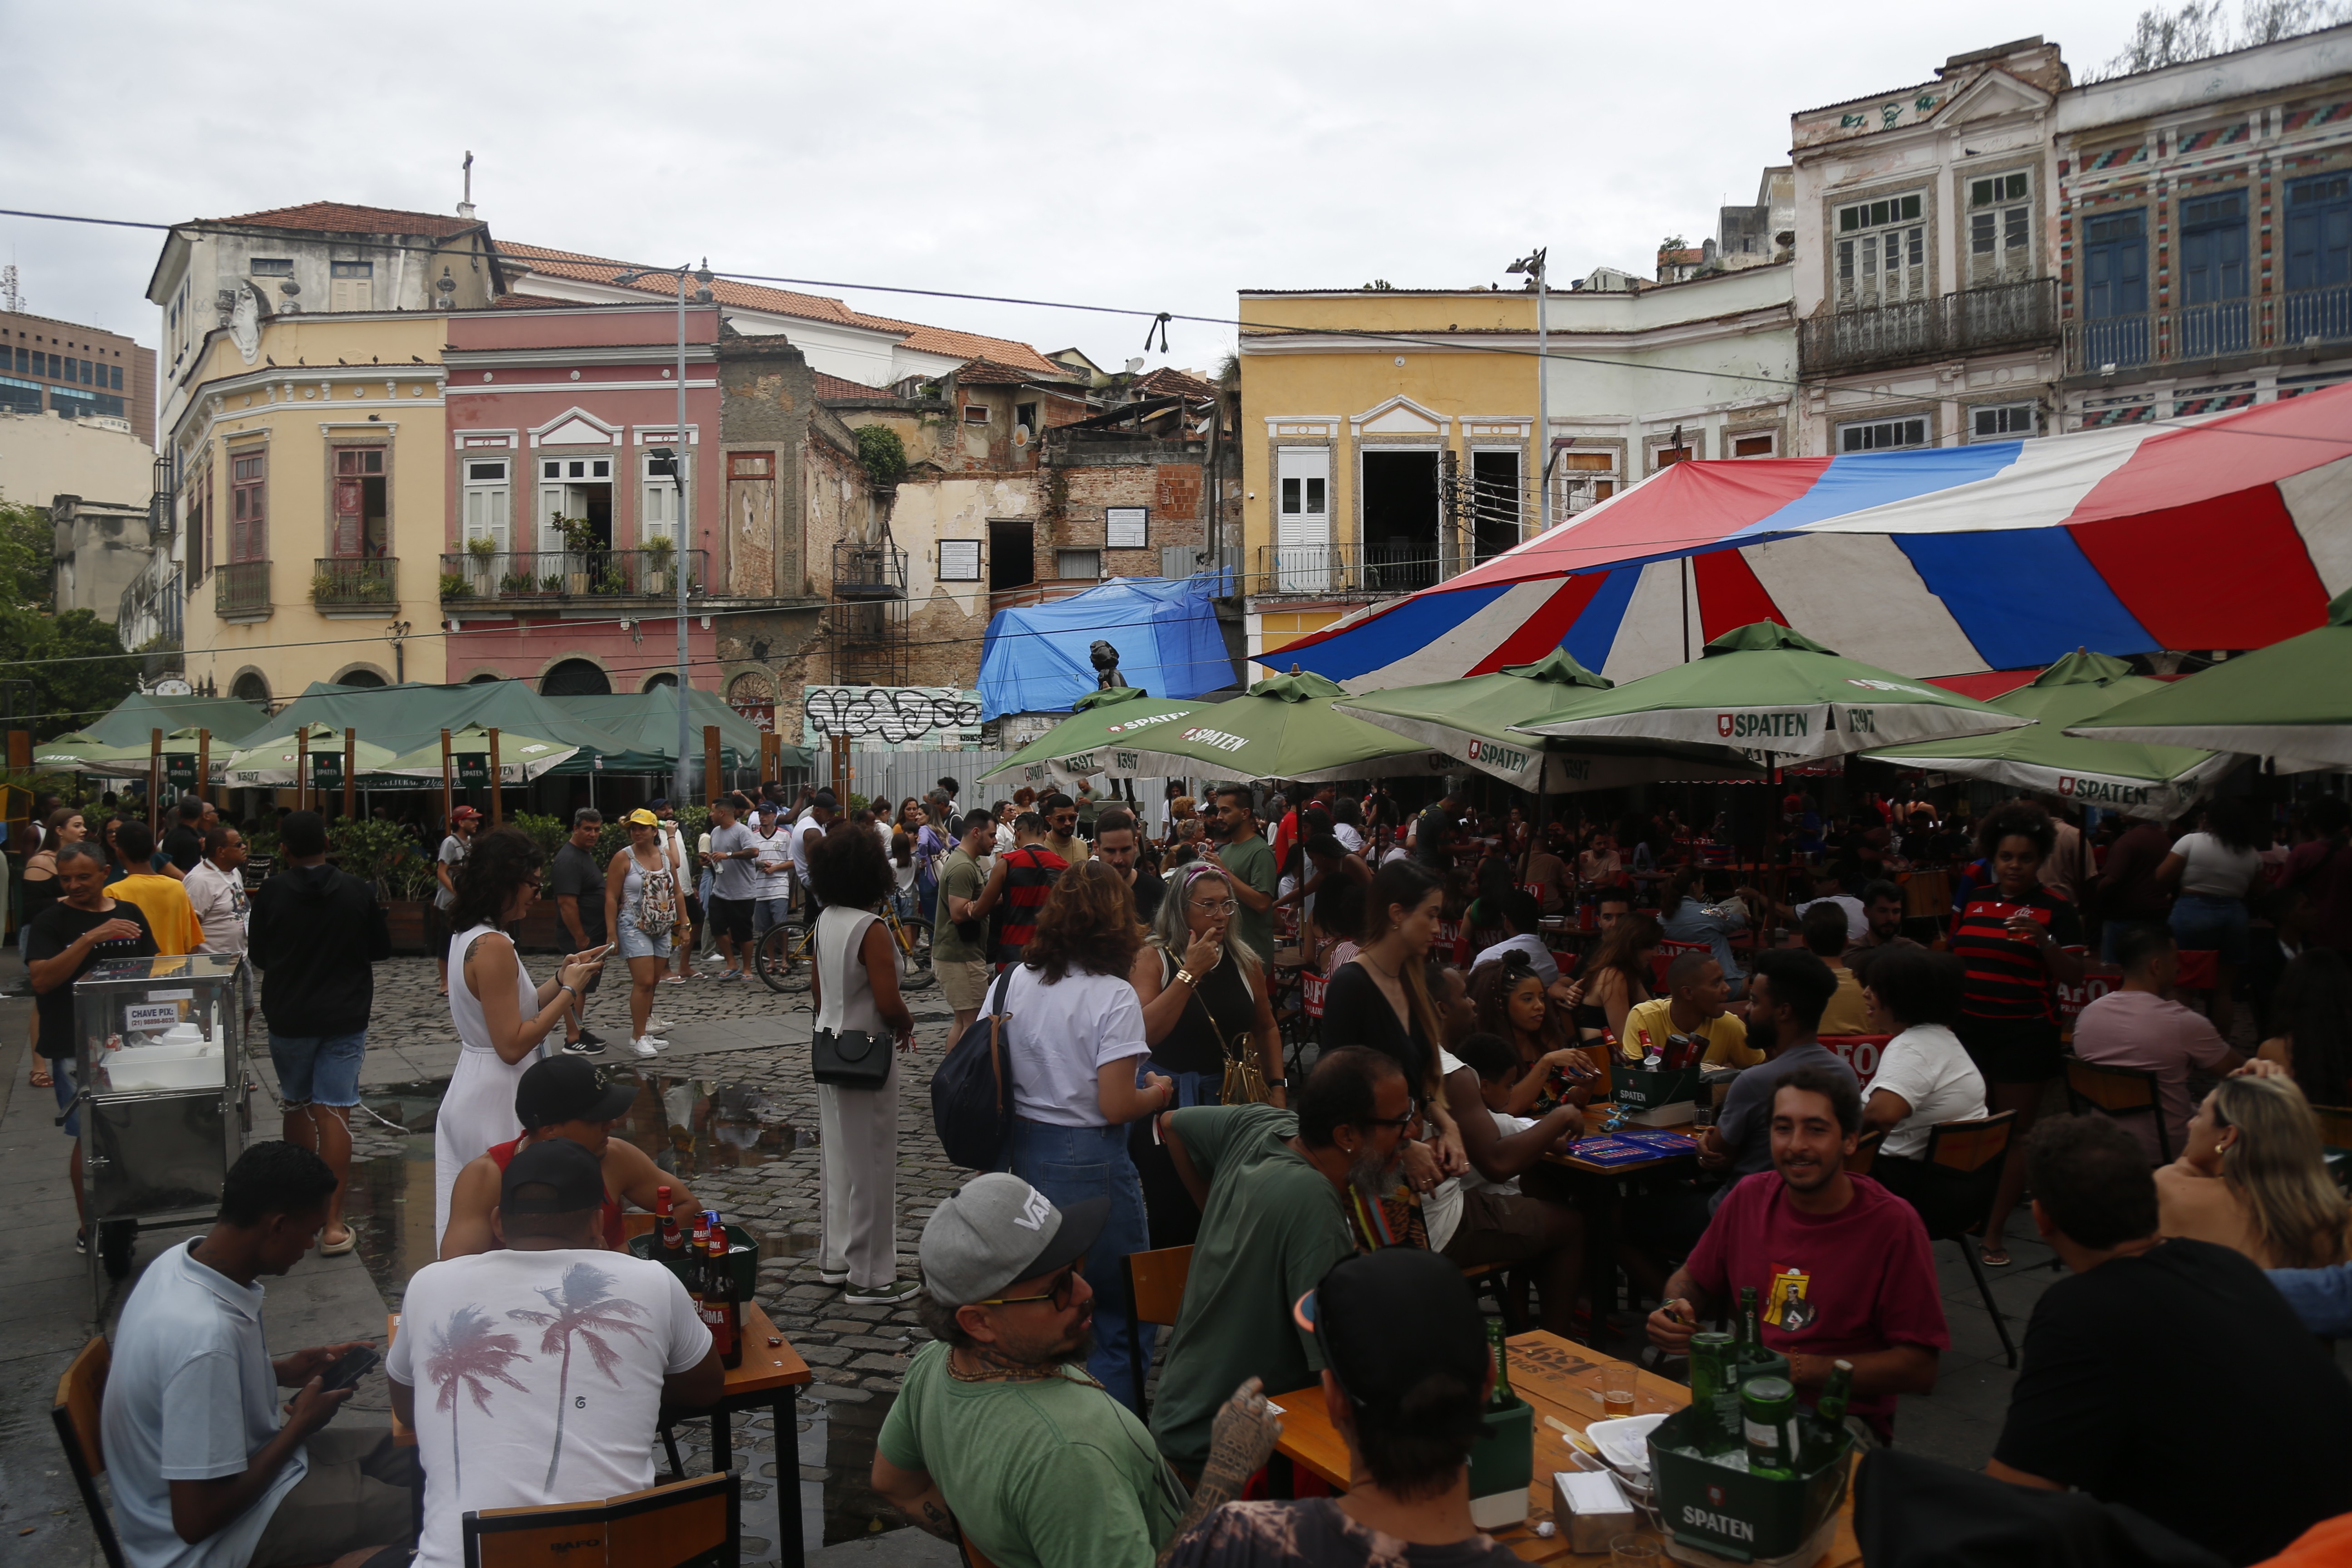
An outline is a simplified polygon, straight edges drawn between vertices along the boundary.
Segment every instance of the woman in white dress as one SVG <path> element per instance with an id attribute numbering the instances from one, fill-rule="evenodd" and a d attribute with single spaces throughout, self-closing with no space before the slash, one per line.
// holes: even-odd
<path id="1" fill-rule="evenodd" d="M 514 828 L 502 828 L 478 837 L 459 871 L 449 921 L 453 931 L 447 955 L 452 979 L 447 1000 L 462 1048 L 436 1121 L 435 1247 L 447 1222 L 452 1187 L 466 1164 L 496 1144 L 518 1138 L 522 1131 L 514 1109 L 516 1084 L 528 1067 L 546 1052 L 543 1043 L 591 975 L 602 967 L 605 948 L 567 956 L 554 979 L 535 986 L 503 927 L 521 920 L 539 895 L 542 855 L 528 837 Z"/>

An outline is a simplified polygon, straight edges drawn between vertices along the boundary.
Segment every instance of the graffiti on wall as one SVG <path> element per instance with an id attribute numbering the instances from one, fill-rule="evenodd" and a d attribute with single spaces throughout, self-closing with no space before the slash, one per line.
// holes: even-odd
<path id="1" fill-rule="evenodd" d="M 815 747 L 836 739 L 884 742 L 894 746 L 919 741 L 939 747 L 977 746 L 982 711 L 977 691 L 939 687 L 809 686 L 803 691 L 804 743 Z"/>

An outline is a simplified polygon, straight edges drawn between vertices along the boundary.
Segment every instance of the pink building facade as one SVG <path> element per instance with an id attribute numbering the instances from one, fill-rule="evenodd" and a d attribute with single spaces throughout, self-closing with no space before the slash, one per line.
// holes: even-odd
<path id="1" fill-rule="evenodd" d="M 677 430 L 677 313 L 675 306 L 531 306 L 451 314 L 445 353 L 450 447 L 441 592 L 449 681 L 517 678 L 549 694 L 629 692 L 668 682 L 676 665 L 675 576 L 687 576 L 691 684 L 718 690 L 723 684 L 717 647 L 734 604 L 721 491 L 704 455 L 719 452 L 718 312 L 709 305 L 686 310 L 686 430 Z M 682 530 L 671 452 L 684 454 L 686 524 Z"/>

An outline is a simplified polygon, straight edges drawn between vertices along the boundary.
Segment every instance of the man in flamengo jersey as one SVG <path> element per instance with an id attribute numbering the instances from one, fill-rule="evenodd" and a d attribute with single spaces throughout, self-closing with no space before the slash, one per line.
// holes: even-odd
<path id="1" fill-rule="evenodd" d="M 1069 863 L 1046 847 L 1047 822 L 1039 813 L 1023 813 L 1014 823 L 1015 847 L 997 858 L 986 886 L 972 906 L 973 916 L 991 919 L 989 962 L 998 966 L 1019 962 L 1034 931 L 1039 914 L 1052 888 Z"/>

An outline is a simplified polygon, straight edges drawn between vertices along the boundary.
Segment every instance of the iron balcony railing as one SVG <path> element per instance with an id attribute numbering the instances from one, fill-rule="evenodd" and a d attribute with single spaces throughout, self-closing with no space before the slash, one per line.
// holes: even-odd
<path id="1" fill-rule="evenodd" d="M 681 552 L 655 549 L 540 552 L 478 551 L 470 549 L 440 556 L 440 599 L 445 603 L 467 601 L 534 601 L 557 603 L 576 599 L 674 598 Z M 704 593 L 707 551 L 692 550 L 682 552 L 689 595 Z"/>
<path id="2" fill-rule="evenodd" d="M 842 542 L 834 546 L 833 597 L 840 601 L 903 600 L 908 593 L 908 560 L 906 552 L 889 543 L 863 543 Z"/>
<path id="3" fill-rule="evenodd" d="M 216 614 L 223 616 L 259 616 L 271 611 L 270 561 L 265 560 L 224 563 L 214 567 Z"/>
<path id="4" fill-rule="evenodd" d="M 1429 587 L 1467 567 L 1468 561 L 1453 559 L 1434 541 L 1383 543 L 1259 546 L 1255 570 L 1244 587 L 1248 593 L 1379 597 L 1407 594 Z"/>
<path id="5" fill-rule="evenodd" d="M 1802 373 L 1810 375 L 1896 365 L 2058 342 L 2060 331 L 2055 279 L 2041 278 L 1958 291 L 1941 297 L 1839 310 L 1801 321 L 1799 346 Z"/>
<path id="6" fill-rule="evenodd" d="M 2272 301 L 2267 327 L 2258 300 L 2243 298 L 2095 321 L 2078 321 L 2069 324 L 2068 369 L 2074 374 L 2103 374 L 2158 363 L 2191 362 L 2277 349 L 2290 349 L 2352 340 L 2352 283 L 2284 293 Z"/>
<path id="7" fill-rule="evenodd" d="M 319 609 L 345 609 L 390 608 L 397 604 L 397 559 L 386 557 L 316 558 L 310 597 Z"/>

